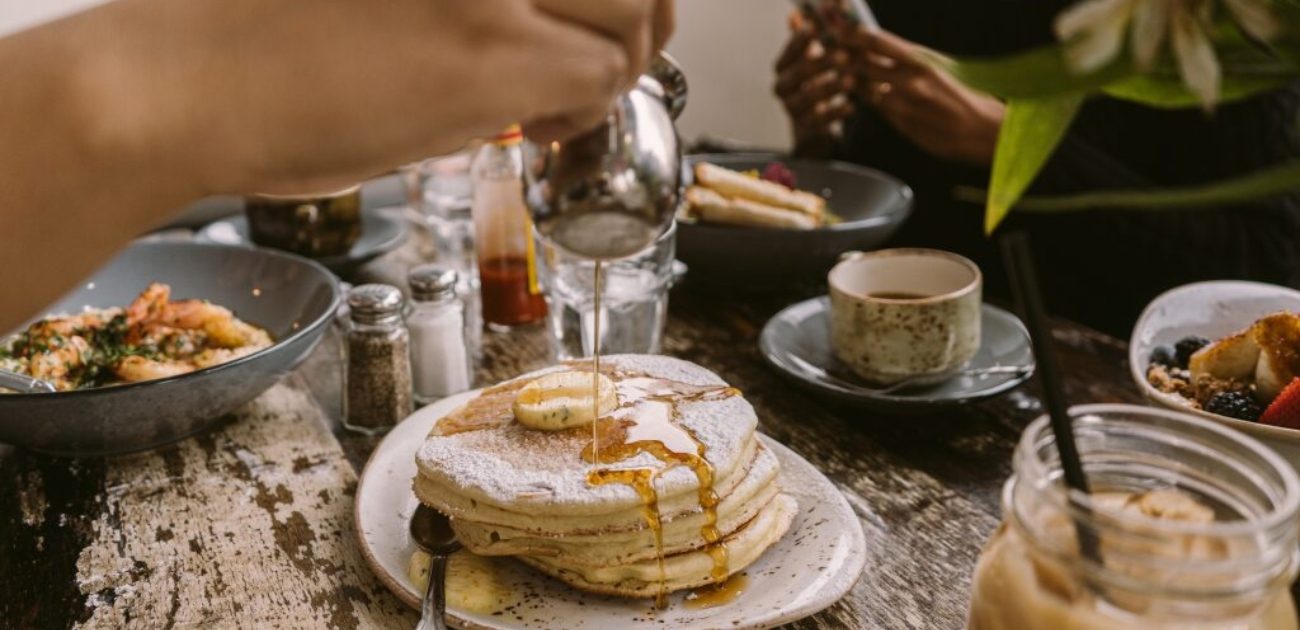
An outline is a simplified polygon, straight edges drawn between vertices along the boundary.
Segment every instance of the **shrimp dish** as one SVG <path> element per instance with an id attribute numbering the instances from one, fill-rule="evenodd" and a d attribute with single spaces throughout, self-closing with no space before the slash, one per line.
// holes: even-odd
<path id="1" fill-rule="evenodd" d="M 202 300 L 171 300 L 169 285 L 152 283 L 127 308 L 88 309 L 76 315 L 48 316 L 30 325 L 27 329 L 0 342 L 0 367 L 50 382 L 61 392 L 166 378 L 229 362 L 272 345 L 272 340 L 267 331 L 240 320 L 227 308 Z"/>

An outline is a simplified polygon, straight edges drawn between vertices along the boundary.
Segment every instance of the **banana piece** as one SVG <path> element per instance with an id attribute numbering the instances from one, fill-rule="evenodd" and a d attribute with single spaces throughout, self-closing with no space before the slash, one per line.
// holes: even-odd
<path id="1" fill-rule="evenodd" d="M 462 549 L 448 557 L 446 579 L 446 594 L 448 606 L 457 610 L 480 614 L 489 614 L 502 610 L 510 605 L 517 596 L 499 573 L 496 559 L 478 556 Z M 431 557 L 426 553 L 417 549 L 411 556 L 408 568 L 408 576 L 417 588 L 417 592 L 424 593 L 428 583 Z"/>
<path id="2" fill-rule="evenodd" d="M 522 424 L 537 430 L 556 431 L 590 425 L 597 417 L 596 412 L 603 415 L 616 409 L 619 403 L 614 383 L 604 375 L 598 375 L 598 411 L 592 397 L 596 394 L 592 372 L 566 371 L 545 375 L 525 385 L 516 396 L 513 406 L 514 417 Z"/>
<path id="3" fill-rule="evenodd" d="M 813 229 L 819 226 L 818 220 L 812 216 L 785 208 L 780 208 L 741 198 L 728 198 L 711 189 L 696 186 L 688 189 L 686 193 L 686 199 L 691 209 L 701 220 L 711 223 L 748 226 L 758 226 L 795 229 Z"/>
<path id="4" fill-rule="evenodd" d="M 716 191 L 725 197 L 745 199 L 764 205 L 787 209 L 805 214 L 820 222 L 825 211 L 826 202 L 824 198 L 808 192 L 790 189 L 780 184 L 755 178 L 706 162 L 699 162 L 694 169 L 696 184 Z"/>

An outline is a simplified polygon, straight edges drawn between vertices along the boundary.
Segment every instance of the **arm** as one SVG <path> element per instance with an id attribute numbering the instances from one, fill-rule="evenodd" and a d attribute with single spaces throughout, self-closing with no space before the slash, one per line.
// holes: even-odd
<path id="1" fill-rule="evenodd" d="M 571 0 L 396 0 L 377 3 L 360 0 L 120 0 L 102 7 L 0 41 L 0 265 L 5 279 L 0 296 L 0 332 L 33 314 L 137 234 L 163 219 L 169 209 L 202 195 L 223 192 L 323 190 L 354 182 L 424 157 L 449 152 L 471 137 L 488 135 L 515 121 L 523 121 L 535 138 L 558 138 L 590 126 L 603 116 L 611 99 L 632 81 L 671 25 L 670 1 L 610 0 L 596 3 Z"/>

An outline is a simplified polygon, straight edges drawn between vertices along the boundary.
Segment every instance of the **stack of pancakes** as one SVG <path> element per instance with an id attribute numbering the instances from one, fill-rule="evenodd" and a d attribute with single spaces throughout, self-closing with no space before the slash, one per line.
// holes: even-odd
<path id="1" fill-rule="evenodd" d="M 780 469 L 776 457 L 756 439 L 754 410 L 740 395 L 684 397 L 673 403 L 672 426 L 694 441 L 712 473 L 716 505 L 711 511 L 701 505 L 700 472 L 687 465 L 666 463 L 645 451 L 618 461 L 588 462 L 581 453 L 593 443 L 590 427 L 553 432 L 530 429 L 514 420 L 511 407 L 518 389 L 541 375 L 574 367 L 559 366 L 524 376 L 484 391 L 476 399 L 440 420 L 417 454 L 416 494 L 422 502 L 451 516 L 456 534 L 469 550 L 480 555 L 512 556 L 583 591 L 643 598 L 717 582 L 747 567 L 788 530 L 797 504 L 775 484 Z M 630 384 L 650 380 L 677 393 L 724 390 L 727 384 L 711 372 L 688 362 L 662 357 L 627 355 L 602 358 L 602 370 L 617 383 L 621 408 L 610 417 L 637 418 L 628 412 L 649 395 Z M 591 484 L 588 477 L 593 471 L 646 471 L 629 474 L 652 480 L 653 490 L 648 496 L 627 483 Z M 714 517 L 720 541 L 711 544 L 704 533 Z"/>

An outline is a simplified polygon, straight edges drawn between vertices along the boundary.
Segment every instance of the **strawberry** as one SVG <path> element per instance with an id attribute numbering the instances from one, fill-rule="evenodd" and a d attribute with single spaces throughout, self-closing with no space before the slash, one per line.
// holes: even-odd
<path id="1" fill-rule="evenodd" d="M 1292 380 L 1266 409 L 1260 418 L 1260 423 L 1294 429 L 1300 429 L 1300 377 Z"/>
<path id="2" fill-rule="evenodd" d="M 764 168 L 760 177 L 761 179 L 779 184 L 791 189 L 797 188 L 797 183 L 795 175 L 784 163 L 778 162 L 774 162 L 769 164 Z"/>

